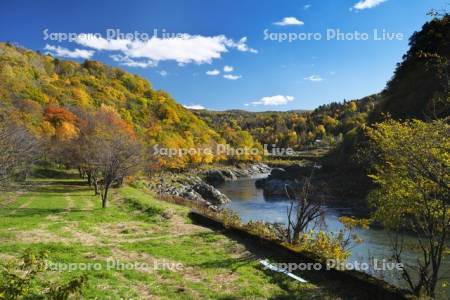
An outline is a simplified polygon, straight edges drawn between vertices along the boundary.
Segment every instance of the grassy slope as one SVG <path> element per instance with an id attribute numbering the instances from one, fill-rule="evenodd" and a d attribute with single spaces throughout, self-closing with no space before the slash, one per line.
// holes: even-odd
<path id="1" fill-rule="evenodd" d="M 86 298 L 149 298 L 152 294 L 155 298 L 172 299 L 241 299 L 245 298 L 254 299 L 280 298 L 293 299 L 335 299 L 328 290 L 309 284 L 299 284 L 284 276 L 264 271 L 258 266 L 257 258 L 241 245 L 220 234 L 192 224 L 186 218 L 187 209 L 153 199 L 149 194 L 131 187 L 126 187 L 114 191 L 110 207 L 105 210 L 100 209 L 100 198 L 92 196 L 92 191 L 79 181 L 62 179 L 56 180 L 38 179 L 14 193 L 0 193 L 0 260 L 17 257 L 26 248 L 49 250 L 49 259 L 54 262 L 71 262 L 100 263 L 105 267 L 108 256 L 123 262 L 141 262 L 153 266 L 155 262 L 180 263 L 184 266 L 181 271 L 159 270 L 111 270 L 89 271 L 89 285 L 84 291 Z M 87 271 L 59 272 L 53 271 L 49 276 L 61 279 L 66 279 Z M 161 216 L 169 210 L 174 213 L 170 220 Z"/>

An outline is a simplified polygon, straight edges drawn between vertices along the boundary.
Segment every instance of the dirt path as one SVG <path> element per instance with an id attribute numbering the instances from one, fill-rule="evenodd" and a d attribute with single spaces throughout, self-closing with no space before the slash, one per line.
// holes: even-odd
<path id="1" fill-rule="evenodd" d="M 100 198 L 89 195 L 83 197 L 83 200 L 81 204 L 80 210 L 87 211 L 91 211 L 95 209 L 95 205 L 94 201 L 100 201 Z"/>
<path id="2" fill-rule="evenodd" d="M 71 195 L 66 194 L 65 193 L 64 198 L 67 202 L 67 207 L 64 209 L 67 211 L 73 210 L 76 207 L 75 202 L 72 197 L 69 196 Z"/>
<path id="3" fill-rule="evenodd" d="M 16 201 L 17 197 L 16 196 L 18 195 L 11 195 L 9 196 L 0 203 L 0 208 L 4 208 Z"/>
<path id="4" fill-rule="evenodd" d="M 30 199 L 19 207 L 19 209 L 27 208 L 33 201 L 33 198 L 30 198 Z"/>
<path id="5" fill-rule="evenodd" d="M 90 197 L 85 198 L 86 201 L 85 202 L 85 208 L 84 206 L 83 210 L 94 210 L 95 206 L 95 205 L 92 198 Z"/>
<path id="6" fill-rule="evenodd" d="M 33 198 L 30 197 L 29 200 L 24 203 L 17 208 L 13 209 L 10 213 L 10 215 L 12 215 L 16 214 L 18 210 L 27 208 L 33 201 Z"/>

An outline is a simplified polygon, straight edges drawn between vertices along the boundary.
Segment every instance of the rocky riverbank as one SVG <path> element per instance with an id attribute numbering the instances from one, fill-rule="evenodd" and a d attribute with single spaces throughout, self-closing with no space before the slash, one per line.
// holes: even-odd
<path id="1" fill-rule="evenodd" d="M 255 164 L 242 164 L 235 166 L 228 166 L 206 171 L 202 173 L 202 176 L 206 182 L 210 184 L 215 185 L 222 183 L 228 180 L 235 180 L 242 177 L 249 177 L 265 175 L 270 173 L 271 169 L 268 165 L 261 163 Z"/>
<path id="2" fill-rule="evenodd" d="M 179 197 L 205 204 L 214 208 L 231 201 L 228 197 L 219 191 L 215 186 L 227 180 L 235 180 L 241 177 L 259 176 L 270 172 L 270 167 L 264 164 L 259 163 L 257 164 L 245 164 L 234 166 L 222 166 L 214 169 L 206 170 L 192 170 L 189 172 L 179 173 L 165 172 L 154 175 L 147 186 L 157 194 Z"/>
<path id="3" fill-rule="evenodd" d="M 301 191 L 307 178 L 311 181 L 311 189 L 309 192 L 311 197 L 317 200 L 328 202 L 333 201 L 334 197 L 330 193 L 323 175 L 321 172 L 321 166 L 311 162 L 305 162 L 303 163 L 297 163 L 281 168 L 273 168 L 268 177 L 259 179 L 255 183 L 256 187 L 262 189 L 263 189 L 265 197 L 287 197 L 287 193 L 286 190 L 288 189 L 296 194 Z"/>

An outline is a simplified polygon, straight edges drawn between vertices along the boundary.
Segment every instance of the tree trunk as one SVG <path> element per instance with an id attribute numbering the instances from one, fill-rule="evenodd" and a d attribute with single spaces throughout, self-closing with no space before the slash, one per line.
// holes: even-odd
<path id="1" fill-rule="evenodd" d="M 292 241 L 293 244 L 298 244 L 300 240 L 300 235 L 301 231 L 299 227 L 299 226 L 295 227 L 294 229 Z"/>
<path id="2" fill-rule="evenodd" d="M 96 177 L 92 177 L 92 182 L 94 186 L 95 191 L 95 195 L 99 195 L 99 188 L 98 181 Z"/>
<path id="3" fill-rule="evenodd" d="M 108 194 L 109 184 L 105 184 L 105 186 L 102 196 L 102 208 L 106 208 L 107 206 L 107 198 Z"/>
<path id="4" fill-rule="evenodd" d="M 82 175 L 84 175 L 83 172 L 82 168 L 80 167 L 78 167 L 78 171 L 79 175 L 80 178 L 84 178 L 84 176 Z"/>
<path id="5" fill-rule="evenodd" d="M 92 186 L 92 175 L 90 171 L 88 171 L 87 174 L 87 181 L 89 186 Z"/>
<path id="6" fill-rule="evenodd" d="M 439 268 L 437 268 L 433 267 L 432 270 L 431 280 L 430 280 L 428 288 L 428 295 L 434 299 L 436 295 L 436 286 L 438 282 L 439 277 L 438 279 Z"/>

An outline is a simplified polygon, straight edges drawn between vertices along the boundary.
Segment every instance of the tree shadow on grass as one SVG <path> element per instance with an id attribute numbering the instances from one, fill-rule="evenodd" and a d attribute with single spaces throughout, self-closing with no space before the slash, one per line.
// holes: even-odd
<path id="1" fill-rule="evenodd" d="M 194 265 L 203 268 L 209 268 L 216 269 L 221 268 L 231 270 L 234 272 L 241 267 L 245 265 L 247 265 L 254 262 L 257 258 L 256 256 L 250 253 L 248 253 L 244 255 L 244 256 L 236 258 L 232 258 L 220 260 L 216 260 L 197 264 Z"/>
<path id="2" fill-rule="evenodd" d="M 2 212 L 0 215 L 0 217 L 18 218 L 25 217 L 34 217 L 38 216 L 41 217 L 45 217 L 51 215 L 63 213 L 68 211 L 65 209 L 52 209 L 30 208 L 2 208 Z M 85 210 L 77 209 L 71 209 L 70 212 L 82 212 Z"/>
<path id="3" fill-rule="evenodd" d="M 78 192 L 87 192 L 91 191 L 93 195 L 92 190 L 86 187 L 81 187 L 74 189 L 76 188 L 72 187 L 71 186 L 69 190 L 67 186 L 50 186 L 52 187 L 46 186 L 31 186 L 26 189 L 29 192 L 47 194 L 55 193 L 56 194 L 66 194 L 70 191 L 71 192 L 77 191 Z M 83 195 L 72 195 L 75 196 L 85 196 Z"/>
<path id="4" fill-rule="evenodd" d="M 284 293 L 274 296 L 268 299 L 279 300 L 304 299 L 332 299 L 339 298 L 343 297 L 343 299 L 361 299 L 345 295 L 345 297 L 329 290 L 325 290 L 321 288 L 316 288 L 306 283 L 302 283 L 298 282 L 291 278 L 283 274 L 274 272 L 269 270 L 262 270 L 270 279 L 268 280 L 273 284 L 278 285 L 282 290 L 283 288 Z"/>
<path id="5" fill-rule="evenodd" d="M 66 179 L 79 179 L 80 177 L 78 173 L 74 172 L 70 172 L 70 170 L 59 169 L 55 169 L 49 168 L 42 167 L 34 169 L 32 175 L 36 178 L 52 178 L 59 179 L 57 178 Z"/>
<path id="6" fill-rule="evenodd" d="M 164 212 L 164 208 L 156 207 L 148 205 L 143 204 L 134 198 L 130 197 L 123 197 L 122 199 L 124 204 L 129 208 L 136 210 L 142 211 L 145 215 L 150 216 L 155 216 L 160 215 Z"/>

